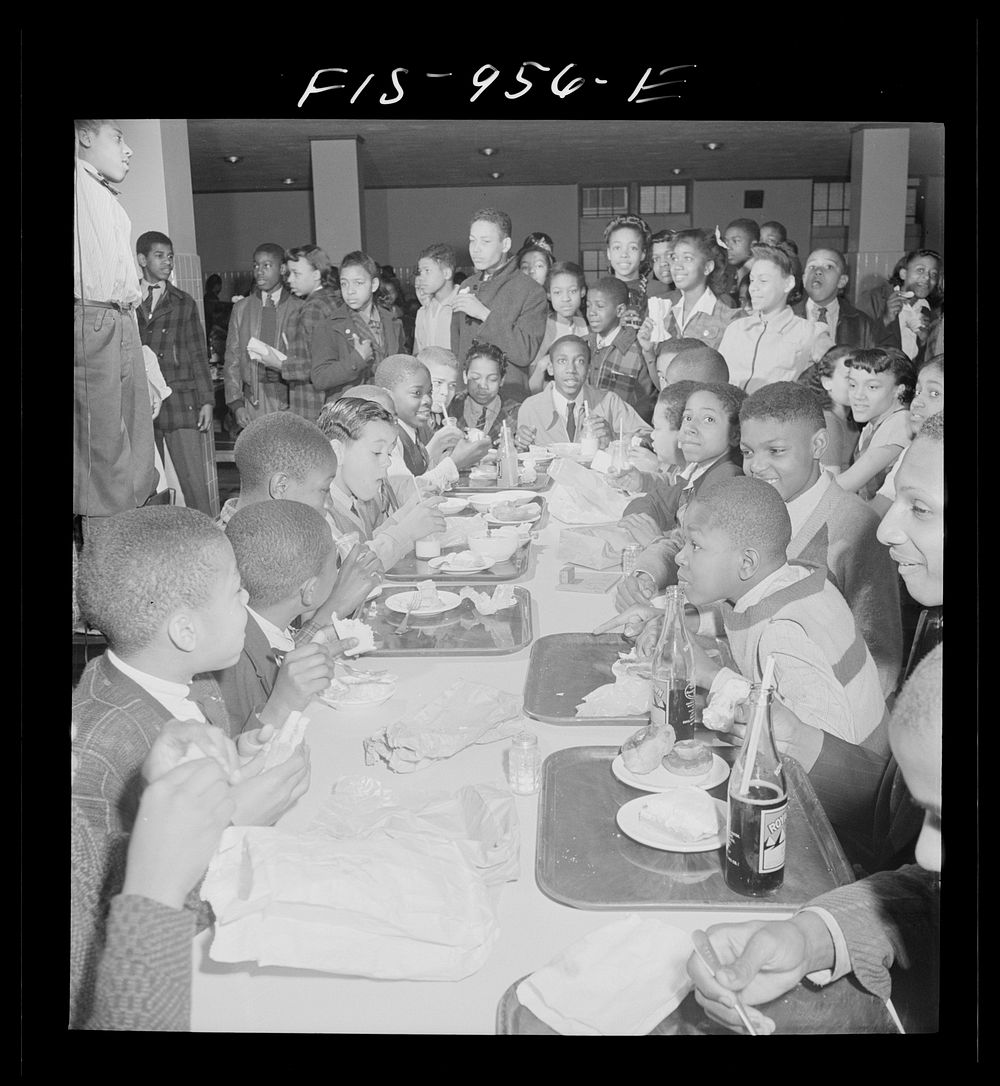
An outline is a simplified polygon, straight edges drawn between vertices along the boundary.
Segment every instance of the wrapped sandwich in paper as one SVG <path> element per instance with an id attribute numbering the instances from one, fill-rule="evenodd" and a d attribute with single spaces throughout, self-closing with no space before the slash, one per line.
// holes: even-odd
<path id="1" fill-rule="evenodd" d="M 414 715 L 398 720 L 364 740 L 366 765 L 374 765 L 383 760 L 394 772 L 407 773 L 425 767 L 440 759 L 449 757 L 472 743 L 488 743 L 510 736 L 523 729 L 526 723 L 521 713 L 521 698 L 485 685 L 465 680 L 458 680 L 446 688 L 441 694 Z"/>
<path id="2" fill-rule="evenodd" d="M 630 499 L 620 491 L 608 485 L 601 475 L 568 459 L 560 459 L 553 462 L 548 473 L 555 480 L 555 485 L 548 499 L 548 507 L 552 516 L 565 524 L 586 524 L 615 523 L 620 520 Z"/>

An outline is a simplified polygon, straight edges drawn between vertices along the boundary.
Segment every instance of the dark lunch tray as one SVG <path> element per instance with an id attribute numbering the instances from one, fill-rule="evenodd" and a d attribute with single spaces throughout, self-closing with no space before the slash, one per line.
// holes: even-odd
<path id="1" fill-rule="evenodd" d="M 619 748 L 610 746 L 583 746 L 556 751 L 544 761 L 539 807 L 535 873 L 539 888 L 553 900 L 578 908 L 627 910 L 646 909 L 788 910 L 802 905 L 822 893 L 855 880 L 853 872 L 803 768 L 790 757 L 783 760 L 789 792 L 788 834 L 784 886 L 766 897 L 745 897 L 728 888 L 723 877 L 724 848 L 698 853 L 670 853 L 634 841 L 619 830 L 616 820 L 618 808 L 644 793 L 617 780 L 610 768 Z M 738 748 L 713 746 L 712 750 L 732 765 Z M 728 781 L 708 790 L 711 796 L 726 801 Z"/>
<path id="2" fill-rule="evenodd" d="M 501 486 L 497 480 L 470 479 L 469 472 L 460 472 L 458 481 L 449 489 L 448 493 L 457 495 L 471 493 L 487 493 L 491 491 L 499 492 L 509 490 L 531 490 L 541 492 L 550 489 L 554 481 L 546 472 L 538 472 L 536 480 L 531 483 L 520 483 L 516 486 Z"/>
<path id="3" fill-rule="evenodd" d="M 386 582 L 433 580 L 445 588 L 454 583 L 461 585 L 473 582 L 494 583 L 514 580 L 524 575 L 527 569 L 530 557 L 530 541 L 525 541 L 510 558 L 500 562 L 483 571 L 458 574 L 445 573 L 429 565 L 429 560 L 417 557 L 412 553 L 403 557 L 383 577 Z M 469 549 L 465 544 L 443 548 L 442 554 L 456 553 Z"/>
<path id="4" fill-rule="evenodd" d="M 531 594 L 524 586 L 513 586 L 516 606 L 493 615 L 480 615 L 470 600 L 465 599 L 456 607 L 437 615 L 422 617 L 412 615 L 402 636 L 395 632 L 405 619 L 403 614 L 388 610 L 384 599 L 400 592 L 416 591 L 416 584 L 394 584 L 384 586 L 383 593 L 373 602 L 374 616 L 370 607 L 360 616 L 372 627 L 377 648 L 365 657 L 412 656 L 487 656 L 513 654 L 530 644 L 533 634 Z M 471 579 L 455 579 L 438 589 L 458 593 L 467 586 L 490 595 L 496 586 L 477 583 Z"/>
<path id="5" fill-rule="evenodd" d="M 852 976 L 846 976 L 823 988 L 800 984 L 777 1000 L 759 1006 L 760 1010 L 774 1021 L 777 1035 L 830 1034 L 891 1034 L 899 1032 L 882 1000 L 862 988 Z M 518 980 L 507 989 L 497 1007 L 495 1032 L 499 1035 L 559 1035 L 520 1002 L 517 996 Z M 720 1035 L 732 1032 L 709 1019 L 691 992 L 676 1009 L 651 1031 L 648 1035 Z"/>
<path id="6" fill-rule="evenodd" d="M 524 687 L 524 713 L 534 719 L 548 723 L 578 726 L 620 724 L 637 728 L 648 723 L 648 714 L 620 717 L 576 717 L 576 708 L 587 694 L 598 687 L 616 681 L 610 667 L 618 658 L 618 652 L 628 652 L 633 644 L 617 634 L 560 633 L 539 637 L 532 646 Z"/>

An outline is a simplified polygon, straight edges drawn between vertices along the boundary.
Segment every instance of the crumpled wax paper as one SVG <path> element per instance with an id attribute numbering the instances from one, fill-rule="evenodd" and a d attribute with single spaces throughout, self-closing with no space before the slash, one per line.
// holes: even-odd
<path id="1" fill-rule="evenodd" d="M 489 743 L 515 734 L 523 729 L 527 723 L 521 712 L 522 698 L 482 684 L 460 679 L 450 685 L 437 697 L 411 717 L 398 720 L 364 740 L 366 765 L 374 765 L 383 760 L 394 772 L 408 773 L 432 764 L 437 760 L 449 757 L 472 743 Z"/>
<path id="2" fill-rule="evenodd" d="M 612 672 L 615 676 L 615 682 L 597 687 L 584 696 L 583 701 L 576 708 L 576 717 L 605 717 L 642 716 L 650 710 L 652 688 L 649 661 L 637 661 L 634 650 L 627 654 L 619 654 L 619 660 L 612 664 Z"/>
<path id="3" fill-rule="evenodd" d="M 693 986 L 685 967 L 692 950 L 690 934 L 660 918 L 631 914 L 591 932 L 559 953 L 553 960 L 517 985 L 517 999 L 550 1027 L 565 1035 L 646 1035 L 677 1008 Z"/>
<path id="4" fill-rule="evenodd" d="M 395 804 L 376 788 L 336 790 L 327 807 L 304 833 L 292 834 L 269 827 L 229 827 L 202 884 L 202 896 L 212 904 L 217 923 L 209 954 L 214 961 L 257 963 L 387 979 L 458 980 L 480 969 L 499 936 L 496 907 L 488 886 L 517 876 L 519 837 L 513 798 L 488 785 L 467 786 L 453 796 L 435 796 L 411 809 Z"/>
<path id="5" fill-rule="evenodd" d="M 704 727 L 714 730 L 728 732 L 734 720 L 736 706 L 750 695 L 751 683 L 740 675 L 731 675 L 715 690 L 702 713 Z"/>
<path id="6" fill-rule="evenodd" d="M 568 459 L 556 459 L 549 469 L 549 474 L 555 481 L 555 485 L 548 499 L 548 505 L 551 515 L 565 524 L 584 524 L 615 523 L 621 519 L 630 498 L 606 483 L 601 475 Z"/>
<path id="7" fill-rule="evenodd" d="M 513 586 L 506 584 L 498 584 L 494 589 L 492 594 L 478 591 L 468 586 L 462 588 L 459 593 L 460 599 L 470 599 L 479 614 L 484 615 L 493 615 L 499 611 L 508 609 L 516 604 L 516 599 Z"/>

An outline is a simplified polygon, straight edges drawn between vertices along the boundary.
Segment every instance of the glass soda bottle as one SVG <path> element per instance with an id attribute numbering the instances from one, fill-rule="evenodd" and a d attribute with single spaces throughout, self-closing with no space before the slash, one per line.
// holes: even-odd
<path id="1" fill-rule="evenodd" d="M 726 885 L 742 895 L 756 897 L 767 895 L 783 885 L 788 805 L 786 779 L 774 740 L 771 716 L 772 689 L 753 683 L 748 702 L 751 723 L 759 709 L 763 706 L 764 718 L 750 772 L 746 773 L 748 750 L 745 742 L 732 770 L 728 788 L 728 817 L 725 871 Z M 747 785 L 744 791 L 743 780 L 746 775 Z M 748 722 L 747 739 L 752 727 Z"/>
<path id="2" fill-rule="evenodd" d="M 695 702 L 694 655 L 689 635 L 684 623 L 684 595 L 679 585 L 666 588 L 664 619 L 651 667 L 652 695 L 650 713 L 650 727 L 659 728 L 669 724 L 673 728 L 677 742 L 692 741 L 696 719 Z"/>
<path id="3" fill-rule="evenodd" d="M 515 443 L 508 424 L 506 420 L 502 425 L 500 441 L 500 486 L 509 488 L 517 487 L 519 483 L 518 458 Z"/>

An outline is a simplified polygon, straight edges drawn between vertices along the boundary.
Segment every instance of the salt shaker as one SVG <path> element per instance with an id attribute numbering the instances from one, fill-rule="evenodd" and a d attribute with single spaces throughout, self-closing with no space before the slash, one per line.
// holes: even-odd
<path id="1" fill-rule="evenodd" d="M 536 735 L 526 730 L 514 736 L 508 755 L 508 781 L 512 792 L 516 794 L 529 795 L 538 791 L 541 781 L 541 756 Z"/>
<path id="2" fill-rule="evenodd" d="M 622 552 L 621 561 L 622 574 L 626 577 L 635 572 L 636 568 L 642 549 L 641 545 L 633 544 L 625 547 Z"/>

